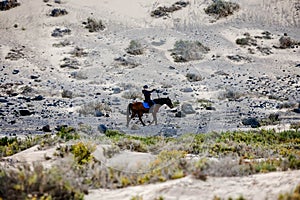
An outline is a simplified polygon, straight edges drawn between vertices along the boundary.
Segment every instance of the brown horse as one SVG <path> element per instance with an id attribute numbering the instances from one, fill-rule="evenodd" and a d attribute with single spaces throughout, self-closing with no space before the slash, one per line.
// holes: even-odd
<path id="1" fill-rule="evenodd" d="M 146 113 L 152 113 L 153 117 L 153 120 L 149 125 L 153 123 L 155 120 L 155 125 L 157 125 L 157 117 L 156 115 L 159 110 L 160 107 L 165 104 L 170 108 L 172 108 L 174 107 L 172 102 L 169 97 L 165 98 L 161 98 L 155 99 L 153 100 L 155 104 L 150 108 L 146 108 L 144 107 L 142 102 L 129 103 L 127 109 L 127 128 L 129 125 L 130 120 L 136 116 L 136 114 L 143 125 L 144 127 L 145 125 L 145 124 L 142 119 L 143 114 Z M 131 113 L 131 117 L 130 115 Z"/>

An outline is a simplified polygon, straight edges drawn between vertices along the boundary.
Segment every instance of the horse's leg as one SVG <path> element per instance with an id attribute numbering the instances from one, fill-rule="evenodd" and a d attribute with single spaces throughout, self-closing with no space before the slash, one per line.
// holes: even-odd
<path id="1" fill-rule="evenodd" d="M 149 125 L 153 124 L 154 120 L 156 123 L 157 126 L 157 117 L 156 113 L 157 115 L 157 110 L 156 105 L 153 105 L 152 112 L 151 110 L 153 118 L 153 119 L 150 123 Z"/>
<path id="2" fill-rule="evenodd" d="M 138 114 L 139 119 L 141 122 L 143 126 L 146 126 L 142 119 L 143 114 L 144 113 L 140 112 Z"/>

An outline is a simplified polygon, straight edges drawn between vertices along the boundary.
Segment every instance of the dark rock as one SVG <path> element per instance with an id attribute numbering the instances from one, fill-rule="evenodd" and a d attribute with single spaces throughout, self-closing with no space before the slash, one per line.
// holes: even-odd
<path id="1" fill-rule="evenodd" d="M 95 111 L 95 116 L 98 117 L 103 117 L 104 115 L 104 113 L 98 110 Z"/>
<path id="2" fill-rule="evenodd" d="M 0 103 L 7 103 L 9 101 L 5 99 L 0 99 Z"/>
<path id="3" fill-rule="evenodd" d="M 186 116 L 186 114 L 184 112 L 180 111 L 178 111 L 175 115 L 175 117 L 177 117 L 181 118 Z"/>
<path id="4" fill-rule="evenodd" d="M 193 92 L 193 89 L 189 87 L 181 89 L 182 92 Z"/>
<path id="5" fill-rule="evenodd" d="M 67 28 L 65 29 L 56 28 L 56 30 L 55 28 L 51 35 L 53 37 L 63 37 L 65 35 L 70 35 L 71 34 L 71 30 Z"/>
<path id="6" fill-rule="evenodd" d="M 61 93 L 62 97 L 63 98 L 72 98 L 73 94 L 72 91 L 67 90 L 63 90 L 62 95 Z"/>
<path id="7" fill-rule="evenodd" d="M 203 79 L 200 74 L 192 73 L 187 73 L 186 78 L 187 76 L 188 81 L 193 82 L 195 82 L 203 80 Z"/>
<path id="8" fill-rule="evenodd" d="M 0 1 L 0 11 L 3 11 L 8 10 L 12 8 L 16 7 L 20 5 L 21 4 L 16 1 L 18 0 L 2 0 L 4 1 Z"/>
<path id="9" fill-rule="evenodd" d="M 20 110 L 19 111 L 20 115 L 23 116 L 28 116 L 32 114 L 33 113 L 26 109 L 22 109 Z"/>
<path id="10" fill-rule="evenodd" d="M 42 131 L 47 132 L 51 132 L 50 126 L 48 125 L 46 125 L 42 127 Z"/>
<path id="11" fill-rule="evenodd" d="M 247 118 L 242 120 L 242 124 L 247 126 L 251 126 L 251 128 L 256 128 L 260 127 L 260 122 L 255 118 Z"/>
<path id="12" fill-rule="evenodd" d="M 105 133 L 108 129 L 104 124 L 100 124 L 98 127 L 98 131 L 101 133 Z"/>
<path id="13" fill-rule="evenodd" d="M 214 110 L 215 112 L 216 108 L 211 106 L 208 106 L 207 105 L 206 110 Z"/>
<path id="14" fill-rule="evenodd" d="M 295 108 L 297 109 L 293 109 L 293 112 L 300 114 L 300 108 Z"/>
<path id="15" fill-rule="evenodd" d="M 16 69 L 14 70 L 13 70 L 12 74 L 18 74 L 19 72 L 20 71 Z"/>
<path id="16" fill-rule="evenodd" d="M 114 94 L 118 94 L 121 93 L 121 89 L 118 87 L 114 88 L 113 87 L 113 92 Z"/>
<path id="17" fill-rule="evenodd" d="M 36 101 L 40 101 L 44 99 L 44 97 L 40 95 L 39 95 L 35 97 L 31 100 Z"/>
<path id="18" fill-rule="evenodd" d="M 37 75 L 31 75 L 30 78 L 33 79 L 38 79 L 40 77 Z"/>
<path id="19" fill-rule="evenodd" d="M 64 9 L 56 8 L 51 11 L 50 16 L 54 17 L 58 17 L 59 16 L 68 14 L 68 12 Z"/>

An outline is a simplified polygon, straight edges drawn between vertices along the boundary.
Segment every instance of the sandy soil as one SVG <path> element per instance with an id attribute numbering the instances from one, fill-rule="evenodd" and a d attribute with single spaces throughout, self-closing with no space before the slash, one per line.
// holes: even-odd
<path id="1" fill-rule="evenodd" d="M 45 2 L 41 0 L 20 0 L 21 5 L 6 11 L 0 11 L 0 114 L 1 118 L 0 131 L 2 135 L 22 135 L 43 133 L 42 127 L 49 125 L 52 132 L 58 125 L 69 125 L 77 128 L 84 124 L 97 134 L 97 125 L 102 124 L 109 128 L 133 134 L 176 136 L 187 132 L 198 133 L 243 129 L 247 130 L 251 127 L 242 123 L 242 119 L 252 118 L 263 119 L 274 113 L 279 114 L 279 122 L 268 127 L 280 130 L 288 129 L 290 124 L 300 120 L 298 109 L 300 96 L 300 59 L 300 49 L 297 45 L 292 48 L 283 49 L 279 48 L 279 38 L 286 34 L 293 39 L 299 41 L 300 19 L 299 2 L 295 0 L 288 1 L 270 0 L 234 1 L 240 4 L 240 10 L 233 15 L 219 20 L 205 14 L 204 9 L 212 2 L 208 0 L 190 1 L 188 6 L 161 18 L 154 18 L 149 14 L 159 6 L 170 6 L 176 1 L 110 0 L 62 0 L 60 4 L 53 1 Z M 134 195 L 142 195 L 144 199 L 153 199 L 161 195 L 167 199 L 212 199 L 215 194 L 223 198 L 236 197 L 241 194 L 250 199 L 274 199 L 278 193 L 291 191 L 299 182 L 299 171 L 280 172 L 237 178 L 210 178 L 205 182 L 195 180 L 190 177 L 165 183 L 127 188 L 119 190 L 94 190 L 86 199 L 129 199 Z M 133 93 L 140 97 L 142 86 L 146 84 L 163 92 L 153 94 L 153 98 L 168 96 L 179 105 L 172 111 L 165 106 L 161 108 L 158 117 L 160 124 L 143 127 L 136 119 L 126 128 L 126 106 L 135 99 L 125 98 Z M 169 50 L 173 48 L 175 42 L 181 40 L 199 41 L 211 49 L 202 60 L 179 63 L 174 62 Z M 104 116 L 97 116 L 92 112 L 87 115 L 79 114 L 84 105 L 92 102 L 106 103 L 111 109 L 104 111 Z M 102 21 L 106 28 L 102 31 L 90 33 L 83 24 L 90 17 Z M 144 47 L 144 54 L 135 56 L 127 53 L 126 49 L 132 40 L 139 41 Z M 244 37 L 245 32 L 256 39 L 256 45 L 243 47 L 236 44 L 236 39 Z M 68 15 L 53 17 L 49 14 L 55 8 L 67 9 Z M 186 77 L 189 72 L 202 77 L 201 81 L 190 82 Z M 232 91 L 242 97 L 232 100 L 224 96 L 224 92 Z M 86 55 L 79 57 L 71 53 L 77 47 L 82 48 Z M 72 31 L 61 36 L 53 37 L 55 29 Z M 194 111 L 190 114 L 181 107 L 185 103 L 191 105 Z M 118 57 L 136 65 L 123 66 L 119 61 Z M 138 162 L 151 158 L 147 155 L 132 155 L 139 157 Z M 186 117 L 175 117 L 177 112 L 187 112 Z M 265 30 L 271 33 L 271 39 L 263 38 Z M 232 60 L 227 57 L 238 55 L 243 59 Z M 213 109 L 206 109 L 202 102 L 208 102 Z M 144 119 L 147 123 L 153 118 L 147 114 Z M 68 60 L 75 61 L 66 67 L 62 67 Z M 64 91 L 71 92 L 71 96 L 62 96 Z M 44 152 L 34 157 L 42 159 Z M 280 108 L 284 104 L 289 106 Z"/>

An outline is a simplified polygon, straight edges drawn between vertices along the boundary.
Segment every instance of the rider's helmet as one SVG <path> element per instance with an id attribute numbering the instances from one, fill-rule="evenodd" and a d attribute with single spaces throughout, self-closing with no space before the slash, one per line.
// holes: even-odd
<path id="1" fill-rule="evenodd" d="M 146 85 L 143 86 L 144 89 L 148 89 L 148 86 Z"/>

